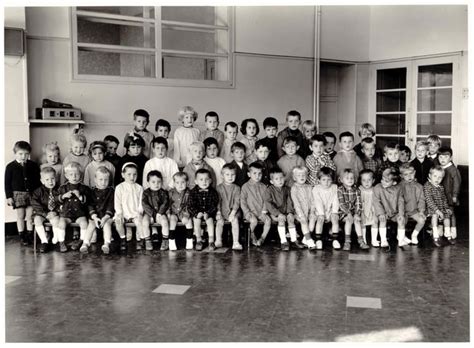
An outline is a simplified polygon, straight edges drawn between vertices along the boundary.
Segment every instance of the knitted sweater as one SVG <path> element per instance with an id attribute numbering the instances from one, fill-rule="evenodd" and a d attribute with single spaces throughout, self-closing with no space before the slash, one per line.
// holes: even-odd
<path id="1" fill-rule="evenodd" d="M 333 160 L 334 164 L 335 164 L 338 178 L 347 167 L 353 170 L 355 178 L 358 178 L 359 174 L 363 169 L 363 165 L 361 160 L 354 151 L 346 151 L 340 150 L 336 155 Z"/>
<path id="2" fill-rule="evenodd" d="M 305 166 L 305 162 L 303 158 L 297 154 L 291 156 L 285 155 L 278 160 L 277 164 L 281 169 L 283 172 L 285 176 L 285 182 L 288 187 L 292 186 L 294 182 L 293 179 L 292 170 L 297 166 Z"/>
<path id="3" fill-rule="evenodd" d="M 7 165 L 5 172 L 5 193 L 7 198 L 13 198 L 13 191 L 29 192 L 31 193 L 37 188 L 41 186 L 40 177 L 40 171 L 38 166 L 34 161 L 27 160 L 23 167 L 18 161 L 14 160 Z"/>
<path id="4" fill-rule="evenodd" d="M 313 186 L 319 184 L 318 174 L 322 167 L 327 167 L 335 171 L 336 167 L 334 163 L 327 154 L 323 153 L 318 157 L 316 157 L 312 154 L 306 157 L 305 163 L 308 170 L 308 176 L 307 183 Z"/>
<path id="5" fill-rule="evenodd" d="M 411 216 L 417 213 L 421 213 L 425 214 L 426 206 L 425 198 L 423 190 L 423 186 L 415 181 L 409 183 L 404 180 L 398 185 L 400 185 L 405 203 L 405 211 L 408 216 Z"/>
<path id="6" fill-rule="evenodd" d="M 323 187 L 323 186 L 318 184 L 314 186 L 312 190 L 316 212 L 317 216 L 324 216 L 327 218 L 329 218 L 331 214 L 338 214 L 339 208 L 339 203 L 337 191 L 337 185 L 333 184 L 328 188 Z"/>
<path id="7" fill-rule="evenodd" d="M 91 189 L 90 198 L 89 203 L 88 201 L 89 217 L 96 213 L 99 218 L 103 218 L 106 214 L 113 218 L 114 214 L 114 190 L 111 186 L 104 189 L 100 189 L 96 188 Z"/>
<path id="8" fill-rule="evenodd" d="M 374 191 L 374 205 L 376 216 L 384 215 L 388 218 L 392 218 L 396 215 L 400 216 L 404 216 L 405 212 L 405 203 L 404 199 L 400 185 L 394 185 L 384 188 L 381 182 L 375 186 Z"/>

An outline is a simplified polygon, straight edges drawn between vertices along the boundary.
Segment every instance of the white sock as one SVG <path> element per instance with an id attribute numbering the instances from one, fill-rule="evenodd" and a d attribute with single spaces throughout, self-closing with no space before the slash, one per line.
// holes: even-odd
<path id="1" fill-rule="evenodd" d="M 63 229 L 58 228 L 57 231 L 57 240 L 60 242 L 64 242 L 65 240 L 65 230 Z"/>
<path id="2" fill-rule="evenodd" d="M 372 244 L 377 244 L 378 242 L 377 243 L 378 228 L 372 226 L 371 229 L 371 234 Z"/>
<path id="3" fill-rule="evenodd" d="M 433 236 L 434 239 L 439 239 L 440 235 L 439 234 L 439 226 L 432 226 Z"/>
<path id="4" fill-rule="evenodd" d="M 387 240 L 387 231 L 386 227 L 382 228 L 379 228 L 379 231 L 381 242 L 386 242 Z"/>
<path id="5" fill-rule="evenodd" d="M 400 246 L 400 244 L 402 245 L 404 244 L 405 234 L 405 229 L 397 229 L 397 239 L 399 243 Z"/>
<path id="6" fill-rule="evenodd" d="M 451 235 L 452 239 L 456 239 L 457 237 L 457 228 L 455 227 L 451 227 Z"/>
<path id="7" fill-rule="evenodd" d="M 297 239 L 297 232 L 295 227 L 291 227 L 290 229 L 289 227 L 290 238 L 292 242 L 295 242 Z"/>
<path id="8" fill-rule="evenodd" d="M 43 225 L 37 225 L 36 227 L 35 225 L 36 232 L 40 239 L 41 239 L 41 243 L 48 243 L 48 241 L 45 229 Z"/>
<path id="9" fill-rule="evenodd" d="M 286 231 L 284 226 L 278 226 L 277 228 L 280 239 L 282 244 L 287 242 L 286 235 Z"/>
<path id="10" fill-rule="evenodd" d="M 445 237 L 449 239 L 450 237 L 451 239 L 451 231 L 450 227 L 444 227 L 444 233 Z"/>
<path id="11" fill-rule="evenodd" d="M 411 236 L 411 239 L 416 239 L 419 233 L 419 231 L 415 229 L 414 229 Z"/>
<path id="12" fill-rule="evenodd" d="M 80 239 L 83 240 L 84 240 L 85 237 L 87 232 L 87 229 L 80 229 Z"/>

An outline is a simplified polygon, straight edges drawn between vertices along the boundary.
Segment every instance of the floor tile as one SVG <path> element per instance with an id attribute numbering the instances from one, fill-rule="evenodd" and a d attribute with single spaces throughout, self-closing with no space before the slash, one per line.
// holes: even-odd
<path id="1" fill-rule="evenodd" d="M 191 287 L 187 285 L 166 284 L 162 284 L 154 290 L 151 292 L 156 293 L 167 294 L 182 295 Z"/>
<path id="2" fill-rule="evenodd" d="M 356 261 L 375 261 L 375 255 L 353 254 L 349 254 L 349 260 Z"/>
<path id="3" fill-rule="evenodd" d="M 381 299 L 379 298 L 365 297 L 361 297 L 347 296 L 347 301 L 346 303 L 347 307 L 368 308 L 377 309 L 381 309 L 382 307 Z"/>
<path id="4" fill-rule="evenodd" d="M 10 276 L 6 275 L 5 278 L 5 284 L 9 284 L 23 277 L 19 276 Z"/>

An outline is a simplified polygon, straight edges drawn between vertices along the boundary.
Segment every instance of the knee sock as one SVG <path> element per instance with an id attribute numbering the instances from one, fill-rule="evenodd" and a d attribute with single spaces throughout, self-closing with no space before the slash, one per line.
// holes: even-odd
<path id="1" fill-rule="evenodd" d="M 289 227 L 289 231 L 291 242 L 296 242 L 297 240 L 297 232 L 295 227 L 291 227 L 290 229 Z"/>
<path id="2" fill-rule="evenodd" d="M 456 239 L 457 237 L 457 228 L 455 227 L 451 227 L 451 235 L 452 239 Z"/>
<path id="3" fill-rule="evenodd" d="M 60 242 L 64 242 L 65 240 L 65 230 L 63 229 L 58 228 L 57 231 L 57 240 Z"/>
<path id="4" fill-rule="evenodd" d="M 282 244 L 287 242 L 286 233 L 285 227 L 283 226 L 278 226 L 277 228 L 280 239 Z"/>
<path id="5" fill-rule="evenodd" d="M 316 241 L 323 239 L 322 238 L 322 234 L 316 234 Z"/>
<path id="6" fill-rule="evenodd" d="M 397 238 L 399 245 L 404 245 L 405 243 L 404 244 L 405 233 L 405 229 L 403 229 L 399 228 L 398 230 L 397 228 Z"/>
<path id="7" fill-rule="evenodd" d="M 193 235 L 193 230 L 191 227 L 190 229 L 186 229 L 186 238 L 188 239 L 192 239 Z"/>
<path id="8" fill-rule="evenodd" d="M 377 243 L 378 228 L 372 226 L 371 229 L 371 234 L 372 244 L 377 244 L 378 242 Z"/>
<path id="9" fill-rule="evenodd" d="M 449 239 L 451 238 L 451 231 L 450 227 L 444 227 L 444 236 Z"/>
<path id="10" fill-rule="evenodd" d="M 45 229 L 43 225 L 37 225 L 39 226 L 35 226 L 37 235 L 38 235 L 41 240 L 41 243 L 48 243 L 48 241 Z"/>
<path id="11" fill-rule="evenodd" d="M 174 240 L 175 238 L 175 230 L 171 230 L 170 228 L 169 233 L 169 238 L 170 240 Z"/>
<path id="12" fill-rule="evenodd" d="M 380 238 L 382 243 L 385 242 L 387 242 L 387 231 L 386 227 L 380 227 L 379 230 Z"/>
<path id="13" fill-rule="evenodd" d="M 419 231 L 415 228 L 412 233 L 411 238 L 412 239 L 416 239 L 419 233 Z"/>
<path id="14" fill-rule="evenodd" d="M 85 228 L 83 229 L 82 227 L 80 230 L 80 239 L 83 240 L 84 240 L 84 239 L 86 235 L 87 229 Z"/>

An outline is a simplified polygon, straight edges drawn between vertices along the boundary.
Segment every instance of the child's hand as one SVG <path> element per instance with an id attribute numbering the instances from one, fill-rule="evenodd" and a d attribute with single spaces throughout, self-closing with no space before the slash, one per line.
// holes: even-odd
<path id="1" fill-rule="evenodd" d="M 216 215 L 216 220 L 222 220 L 222 216 L 221 212 L 217 212 Z"/>
<path id="2" fill-rule="evenodd" d="M 72 193 L 79 198 L 81 196 L 79 191 L 77 190 L 73 190 Z"/>
<path id="3" fill-rule="evenodd" d="M 206 220 L 210 217 L 209 216 L 207 213 L 203 213 L 203 219 Z"/>
<path id="4" fill-rule="evenodd" d="M 14 206 L 14 202 L 13 198 L 8 198 L 7 200 L 7 204 L 8 206 L 12 206 L 12 207 Z"/>
<path id="5" fill-rule="evenodd" d="M 156 223 L 157 222 L 161 219 L 162 215 L 158 213 L 157 212 L 155 219 Z"/>
<path id="6" fill-rule="evenodd" d="M 64 194 L 63 193 L 62 199 L 66 199 L 64 198 L 68 199 L 72 197 L 73 193 L 74 192 L 70 191 L 68 192 Z"/>
<path id="7" fill-rule="evenodd" d="M 202 214 L 201 212 L 197 214 L 196 218 L 201 219 L 202 219 L 204 215 L 203 216 L 203 212 Z"/>
<path id="8" fill-rule="evenodd" d="M 231 212 L 229 215 L 228 219 L 232 222 L 235 218 L 235 214 Z"/>
<path id="9" fill-rule="evenodd" d="M 101 220 L 96 216 L 98 215 L 96 215 L 92 217 L 93 222 L 94 221 L 96 228 L 100 228 L 101 226 Z"/>
<path id="10" fill-rule="evenodd" d="M 444 214 L 439 210 L 437 210 L 436 213 L 436 215 L 438 215 L 440 219 L 444 219 Z"/>
<path id="11" fill-rule="evenodd" d="M 420 218 L 426 220 L 426 215 L 422 212 L 419 213 Z"/>
<path id="12" fill-rule="evenodd" d="M 249 212 L 247 216 L 247 220 L 250 221 L 253 219 L 255 219 L 255 215 L 251 212 Z"/>
<path id="13" fill-rule="evenodd" d="M 105 224 L 110 218 L 108 215 L 106 215 L 100 220 L 100 224 L 102 228 Z"/>
<path id="14" fill-rule="evenodd" d="M 385 215 L 381 214 L 383 215 L 379 215 L 379 222 L 384 223 L 386 223 L 387 220 Z"/>
<path id="15" fill-rule="evenodd" d="M 279 214 L 278 217 L 278 223 L 280 224 L 284 224 L 286 222 L 286 218 L 284 214 Z"/>
<path id="16" fill-rule="evenodd" d="M 357 222 L 361 222 L 361 216 L 357 214 L 355 215 L 354 216 L 354 221 Z"/>

